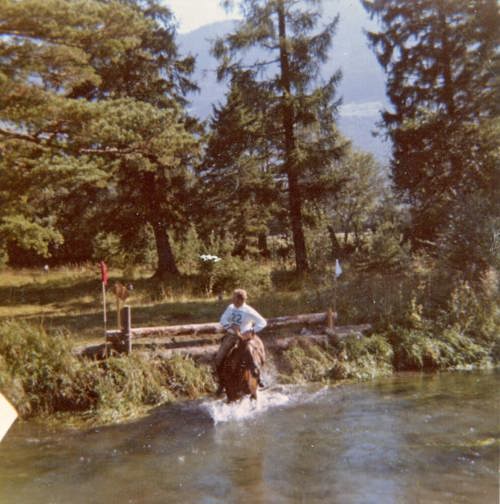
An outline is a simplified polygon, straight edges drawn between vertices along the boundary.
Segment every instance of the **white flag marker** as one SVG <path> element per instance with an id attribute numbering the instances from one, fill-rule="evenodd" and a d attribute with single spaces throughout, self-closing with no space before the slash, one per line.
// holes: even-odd
<path id="1" fill-rule="evenodd" d="M 0 442 L 16 419 L 18 415 L 16 410 L 4 396 L 0 392 Z"/>
<path id="2" fill-rule="evenodd" d="M 335 277 L 338 278 L 342 273 L 343 272 L 339 261 L 340 260 L 336 259 L 335 268 Z"/>

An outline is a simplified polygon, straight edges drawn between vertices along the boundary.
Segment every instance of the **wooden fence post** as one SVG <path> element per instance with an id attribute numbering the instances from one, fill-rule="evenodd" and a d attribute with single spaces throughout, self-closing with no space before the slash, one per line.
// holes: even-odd
<path id="1" fill-rule="evenodd" d="M 123 347 L 126 353 L 130 354 L 132 350 L 132 331 L 131 308 L 128 304 L 122 308 L 121 313 L 121 317 L 122 339 Z"/>
<path id="2" fill-rule="evenodd" d="M 334 329 L 334 313 L 332 309 L 330 308 L 328 308 L 327 313 L 327 329 L 332 330 Z"/>

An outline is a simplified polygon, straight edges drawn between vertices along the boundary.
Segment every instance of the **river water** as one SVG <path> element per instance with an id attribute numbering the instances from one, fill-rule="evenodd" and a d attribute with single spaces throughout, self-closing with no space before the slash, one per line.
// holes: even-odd
<path id="1" fill-rule="evenodd" d="M 86 431 L 68 431 L 50 432 L 27 423 L 15 425 L 0 445 L 0 504 L 99 503 L 317 503 L 431 503 L 435 502 L 497 504 L 499 500 L 499 391 L 500 376 L 498 372 L 472 373 L 404 374 L 365 383 L 328 388 L 273 387 L 262 393 L 256 406 L 247 401 L 229 406 L 220 401 L 206 400 L 158 408 L 146 418 L 136 422 Z"/>

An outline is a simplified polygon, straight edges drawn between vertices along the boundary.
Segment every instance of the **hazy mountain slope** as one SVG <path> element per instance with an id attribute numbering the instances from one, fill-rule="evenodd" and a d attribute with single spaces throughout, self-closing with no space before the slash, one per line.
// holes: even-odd
<path id="1" fill-rule="evenodd" d="M 379 120 L 379 110 L 385 102 L 384 74 L 367 44 L 363 30 L 374 25 L 368 17 L 358 0 L 324 0 L 323 5 L 323 14 L 325 21 L 340 13 L 340 23 L 333 41 L 330 60 L 324 65 L 323 75 L 328 76 L 339 68 L 344 75 L 337 94 L 343 98 L 343 105 L 339 119 L 339 124 L 342 131 L 357 147 L 375 154 L 378 159 L 385 161 L 389 154 L 389 146 L 379 137 L 374 139 L 370 132 L 376 129 L 375 123 Z M 193 112 L 201 118 L 206 118 L 211 114 L 213 104 L 224 101 L 225 83 L 217 83 L 215 72 L 217 62 L 210 54 L 211 40 L 230 31 L 234 25 L 233 20 L 207 25 L 189 33 L 178 36 L 182 52 L 197 55 L 197 67 L 195 78 L 201 89 L 200 93 L 191 97 Z"/>

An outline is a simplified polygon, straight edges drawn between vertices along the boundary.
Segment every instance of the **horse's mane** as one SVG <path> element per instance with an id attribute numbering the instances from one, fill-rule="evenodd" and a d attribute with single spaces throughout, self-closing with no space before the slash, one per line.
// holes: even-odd
<path id="1" fill-rule="evenodd" d="M 253 349 L 250 344 L 251 338 L 240 338 L 230 351 L 228 353 L 225 360 L 228 363 L 232 362 L 237 360 L 240 367 L 250 367 L 256 364 L 256 360 L 255 358 Z"/>

